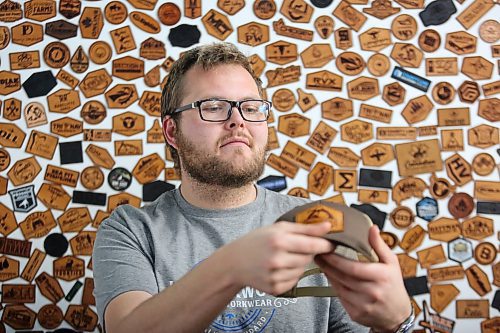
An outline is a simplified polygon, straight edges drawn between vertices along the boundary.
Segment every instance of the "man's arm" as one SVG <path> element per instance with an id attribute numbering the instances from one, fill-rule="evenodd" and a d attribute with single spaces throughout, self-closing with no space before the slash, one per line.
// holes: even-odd
<path id="1" fill-rule="evenodd" d="M 224 253 L 218 252 L 197 265 L 193 270 L 171 286 L 154 296 L 142 291 L 133 291 L 127 292 L 117 297 L 110 302 L 105 312 L 106 333 L 141 332 L 199 332 L 208 327 L 210 323 L 226 306 L 241 288 L 236 285 L 223 260 Z"/>
<path id="2" fill-rule="evenodd" d="M 207 327 L 243 287 L 250 286 L 267 293 L 275 295 L 280 294 L 292 288 L 300 278 L 306 266 L 316 254 L 330 252 L 333 248 L 331 242 L 319 237 L 327 233 L 331 227 L 329 223 L 309 225 L 282 222 L 256 230 L 221 248 L 197 266 L 178 281 L 155 296 L 150 296 L 147 292 L 129 291 L 114 298 L 105 309 L 105 325 L 108 333 L 145 332 L 201 332 Z"/>

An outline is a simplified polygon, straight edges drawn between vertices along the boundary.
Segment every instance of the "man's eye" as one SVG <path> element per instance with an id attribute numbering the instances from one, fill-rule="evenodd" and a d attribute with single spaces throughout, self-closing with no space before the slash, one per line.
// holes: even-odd
<path id="1" fill-rule="evenodd" d="M 255 107 L 245 107 L 244 110 L 244 112 L 249 113 L 255 113 L 259 112 L 259 108 Z"/>
<path id="2" fill-rule="evenodd" d="M 203 106 L 203 111 L 215 113 L 216 112 L 222 112 L 224 110 L 223 106 L 219 105 L 206 105 L 208 106 Z"/>

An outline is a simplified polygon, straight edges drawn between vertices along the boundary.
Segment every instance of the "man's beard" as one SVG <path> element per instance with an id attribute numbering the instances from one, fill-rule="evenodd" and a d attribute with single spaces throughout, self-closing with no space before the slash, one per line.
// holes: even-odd
<path id="1" fill-rule="evenodd" d="M 178 131 L 176 137 L 178 147 L 177 151 L 181 162 L 181 166 L 194 180 L 207 185 L 213 185 L 232 188 L 238 188 L 257 180 L 262 174 L 264 170 L 266 150 L 262 149 L 252 150 L 254 154 L 254 158 L 243 165 L 236 167 L 232 165 L 231 161 L 223 160 L 220 157 L 212 155 L 201 147 L 198 147 L 190 141 Z M 240 155 L 241 151 L 236 151 L 236 159 Z"/>

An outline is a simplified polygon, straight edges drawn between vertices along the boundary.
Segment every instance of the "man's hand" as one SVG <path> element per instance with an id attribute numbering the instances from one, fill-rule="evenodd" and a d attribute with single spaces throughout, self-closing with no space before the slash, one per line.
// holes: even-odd
<path id="1" fill-rule="evenodd" d="M 306 225 L 288 222 L 279 222 L 272 225 L 258 229 L 231 243 L 221 249 L 224 253 L 225 258 L 230 261 L 235 282 L 242 287 L 249 286 L 272 295 L 278 295 L 287 291 L 294 287 L 304 272 L 307 265 L 312 262 L 315 255 L 331 252 L 334 248 L 331 242 L 321 237 L 330 231 L 331 226 L 328 222 Z"/>
<path id="2" fill-rule="evenodd" d="M 361 324 L 372 328 L 378 332 L 393 332 L 410 314 L 411 309 L 410 300 L 404 285 L 397 256 L 393 253 L 380 236 L 378 227 L 374 224 L 369 231 L 369 242 L 381 261 L 377 263 L 358 262 L 347 259 L 335 254 L 324 254 L 316 256 L 315 260 L 337 291 L 341 302 L 352 319 Z"/>

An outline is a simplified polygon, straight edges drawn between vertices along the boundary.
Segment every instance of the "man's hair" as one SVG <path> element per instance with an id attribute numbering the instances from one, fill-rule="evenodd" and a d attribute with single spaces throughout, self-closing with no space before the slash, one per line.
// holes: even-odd
<path id="1" fill-rule="evenodd" d="M 262 80 L 256 76 L 247 57 L 234 45 L 230 43 L 214 43 L 212 44 L 199 46 L 185 52 L 172 66 L 165 84 L 162 91 L 161 106 L 161 121 L 170 114 L 178 126 L 177 117 L 181 114 L 172 114 L 174 110 L 180 106 L 185 86 L 184 77 L 188 70 L 196 66 L 200 66 L 204 70 L 210 70 L 219 65 L 241 65 L 253 78 L 257 86 L 260 96 L 263 96 Z M 176 149 L 167 143 L 174 161 L 174 167 L 179 169 L 179 158 Z"/>

